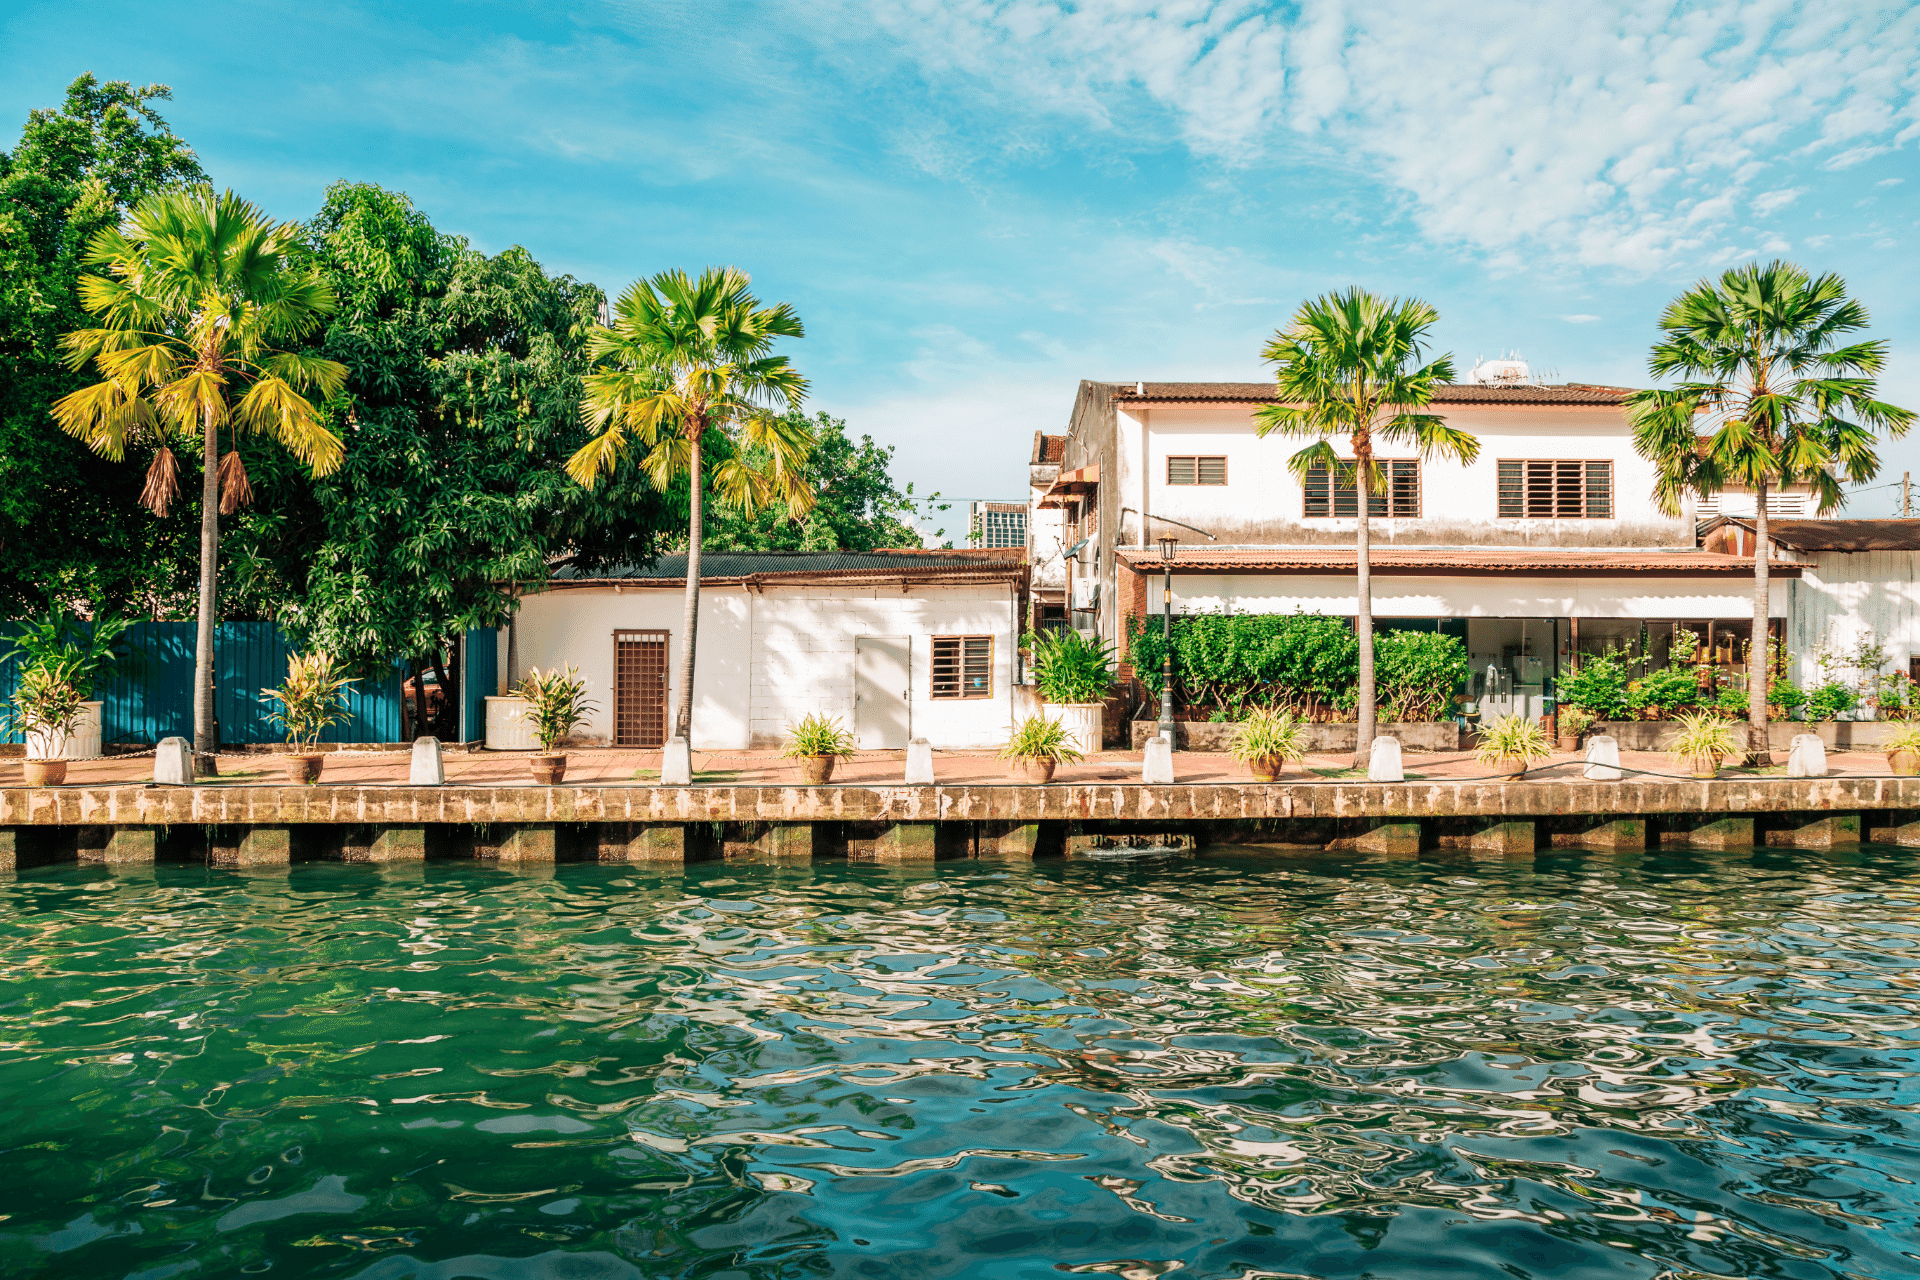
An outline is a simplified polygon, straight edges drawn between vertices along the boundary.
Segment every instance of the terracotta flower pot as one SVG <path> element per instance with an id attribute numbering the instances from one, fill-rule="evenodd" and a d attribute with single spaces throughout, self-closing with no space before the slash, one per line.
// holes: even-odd
<path id="1" fill-rule="evenodd" d="M 1692 777 L 1699 780 L 1711 780 L 1717 778 L 1720 765 L 1720 758 L 1716 756 L 1690 760 L 1689 764 Z"/>
<path id="2" fill-rule="evenodd" d="M 1018 778 L 1029 784 L 1043 785 L 1051 782 L 1057 763 L 1054 759 L 1047 757 L 1020 757 L 1014 760 L 1011 772 Z"/>
<path id="3" fill-rule="evenodd" d="M 1273 781 L 1284 772 L 1286 762 L 1283 756 L 1273 755 L 1249 759 L 1245 765 L 1251 778 L 1255 781 L 1264 783 Z"/>
<path id="4" fill-rule="evenodd" d="M 1522 780 L 1527 771 L 1527 762 L 1522 759 L 1502 759 L 1494 761 L 1494 767 L 1502 780 L 1512 782 Z"/>
<path id="5" fill-rule="evenodd" d="M 24 759 L 25 781 L 28 786 L 58 786 L 64 782 L 68 763 L 65 759 Z"/>
<path id="6" fill-rule="evenodd" d="M 324 755 L 316 753 L 288 754 L 284 759 L 289 783 L 295 785 L 308 785 L 317 783 L 323 771 Z"/>
<path id="7" fill-rule="evenodd" d="M 805 781 L 810 785 L 823 785 L 830 780 L 838 758 L 827 753 L 827 755 L 811 755 L 798 757 Z"/>
<path id="8" fill-rule="evenodd" d="M 558 785 L 564 780 L 567 758 L 565 754 L 537 754 L 531 757 L 531 769 L 535 785 Z"/>
<path id="9" fill-rule="evenodd" d="M 1894 751 L 1886 755 L 1889 772 L 1897 776 L 1920 776 L 1920 752 L 1904 751 Z"/>
<path id="10" fill-rule="evenodd" d="M 1563 753 L 1577 753 L 1580 748 L 1580 735 L 1563 733 L 1558 736 L 1557 742 L 1558 750 Z"/>

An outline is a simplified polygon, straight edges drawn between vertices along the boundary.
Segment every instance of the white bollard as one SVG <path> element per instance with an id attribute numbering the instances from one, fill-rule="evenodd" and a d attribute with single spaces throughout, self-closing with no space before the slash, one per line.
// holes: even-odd
<path id="1" fill-rule="evenodd" d="M 1602 734 L 1588 739 L 1584 776 L 1589 780 L 1618 781 L 1622 779 L 1618 743 L 1613 736 Z"/>
<path id="2" fill-rule="evenodd" d="M 410 765 L 409 786 L 437 786 L 445 784 L 445 775 L 441 744 L 437 738 L 429 736 L 416 739 L 413 744 Z"/>
<path id="3" fill-rule="evenodd" d="M 1369 782 L 1404 782 L 1404 775 L 1401 744 L 1398 739 L 1390 736 L 1374 738 L 1369 759 L 1368 778 Z"/>
<path id="4" fill-rule="evenodd" d="M 1146 784 L 1172 785 L 1174 779 L 1171 742 L 1164 735 L 1156 735 L 1147 739 L 1144 750 L 1142 780 Z"/>
<path id="5" fill-rule="evenodd" d="M 153 782 L 158 785 L 190 786 L 193 781 L 191 748 L 187 740 L 181 737 L 168 737 L 159 743 L 156 751 Z"/>
<path id="6" fill-rule="evenodd" d="M 906 785 L 916 785 L 931 786 L 935 783 L 933 750 L 928 739 L 916 738 L 909 741 L 906 757 L 904 781 Z"/>
<path id="7" fill-rule="evenodd" d="M 692 786 L 692 775 L 690 745 L 687 739 L 675 736 L 668 741 L 663 749 L 660 784 L 664 786 Z"/>
<path id="8" fill-rule="evenodd" d="M 1828 777 L 1828 766 L 1823 738 L 1815 734 L 1805 733 L 1792 736 L 1787 767 L 1787 777 Z"/>

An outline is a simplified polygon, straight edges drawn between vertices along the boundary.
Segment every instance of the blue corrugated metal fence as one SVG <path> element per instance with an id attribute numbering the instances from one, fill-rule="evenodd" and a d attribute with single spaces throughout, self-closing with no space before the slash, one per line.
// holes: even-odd
<path id="1" fill-rule="evenodd" d="M 126 633 L 132 651 L 94 692 L 103 703 L 103 742 L 152 744 L 167 736 L 191 737 L 195 623 L 187 622 L 141 622 Z M 215 632 L 215 712 L 222 744 L 239 745 L 282 741 L 283 736 L 268 719 L 271 706 L 260 698 L 260 690 L 283 682 L 293 645 L 272 621 L 222 623 Z M 360 679 L 346 691 L 347 720 L 323 733 L 323 741 L 335 743 L 397 742 L 401 737 L 403 664 L 395 661 L 374 677 Z M 14 661 L 0 662 L 0 691 L 10 698 L 17 675 Z M 487 642 L 465 646 L 470 650 L 484 649 L 491 668 L 494 632 L 475 632 Z M 0 624 L 0 651 L 10 647 L 19 624 Z M 492 673 L 485 673 L 485 692 L 492 692 Z M 20 742 L 16 733 L 5 740 Z"/>

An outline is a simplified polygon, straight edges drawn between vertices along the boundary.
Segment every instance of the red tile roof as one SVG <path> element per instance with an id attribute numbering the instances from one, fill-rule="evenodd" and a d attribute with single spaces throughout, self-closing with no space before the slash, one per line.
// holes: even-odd
<path id="1" fill-rule="evenodd" d="M 1375 548 L 1370 557 L 1373 573 L 1455 576 L 1507 575 L 1581 577 L 1752 575 L 1753 564 L 1750 558 L 1687 549 L 1663 550 L 1582 550 L 1519 548 Z M 1307 575 L 1348 575 L 1357 572 L 1357 552 L 1350 548 L 1330 547 L 1215 548 L 1181 544 L 1173 566 L 1176 573 L 1265 573 Z M 1119 548 L 1121 561 L 1145 573 L 1161 572 L 1162 561 L 1157 549 Z M 1775 562 L 1769 567 L 1772 575 L 1799 577 L 1799 566 Z"/>
<path id="2" fill-rule="evenodd" d="M 1571 383 L 1552 386 L 1487 386 L 1475 384 L 1445 384 L 1437 389 L 1432 403 L 1443 405 L 1477 405 L 1507 407 L 1576 406 L 1619 406 L 1633 388 Z M 1279 398 L 1274 383 L 1147 382 L 1136 384 L 1115 384 L 1115 399 L 1131 403 L 1273 403 Z"/>

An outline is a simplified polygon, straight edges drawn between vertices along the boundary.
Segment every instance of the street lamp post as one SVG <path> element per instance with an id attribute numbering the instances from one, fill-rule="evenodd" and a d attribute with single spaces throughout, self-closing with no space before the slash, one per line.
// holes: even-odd
<path id="1" fill-rule="evenodd" d="M 1178 540 L 1170 534 L 1158 538 L 1164 569 L 1163 596 L 1163 637 L 1162 690 L 1158 731 L 1172 750 L 1174 744 L 1173 699 L 1173 661 L 1171 643 L 1171 572 Z"/>

